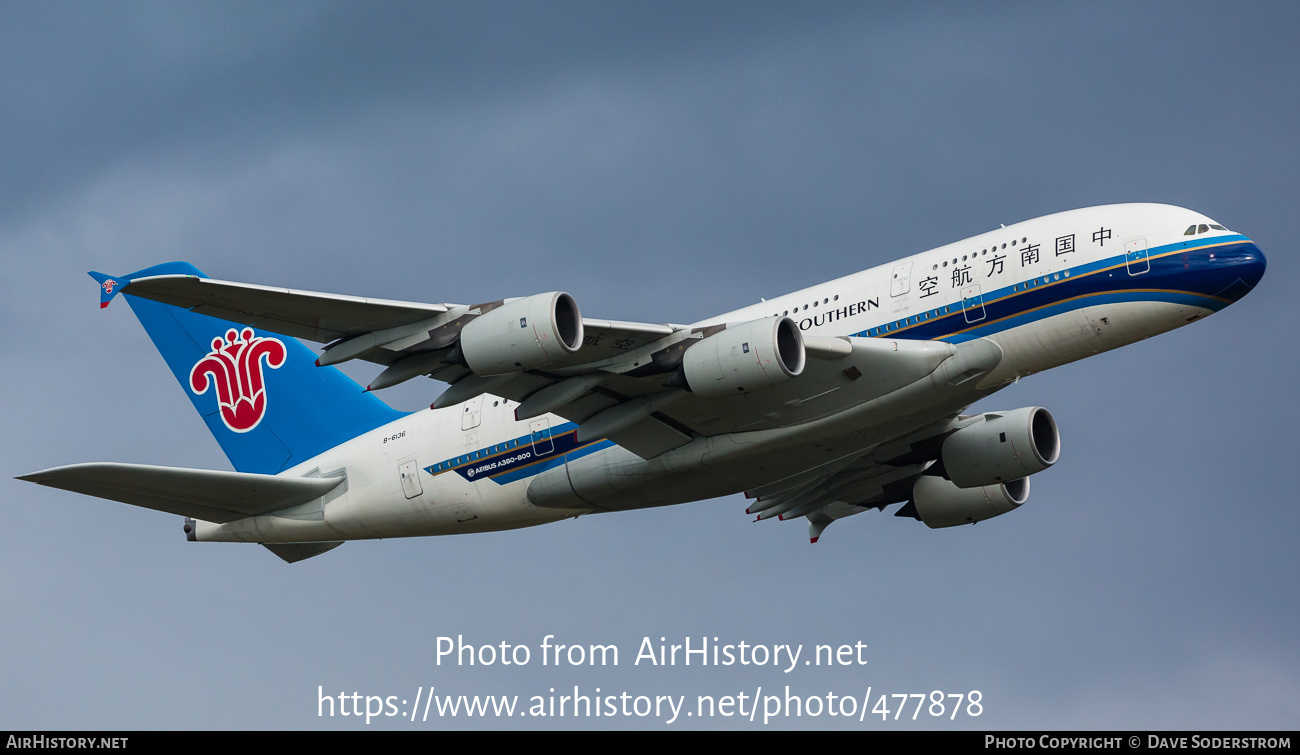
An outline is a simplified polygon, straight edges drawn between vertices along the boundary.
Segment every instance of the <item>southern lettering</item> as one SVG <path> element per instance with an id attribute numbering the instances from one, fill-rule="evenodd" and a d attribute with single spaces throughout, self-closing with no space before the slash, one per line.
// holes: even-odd
<path id="1" fill-rule="evenodd" d="M 833 310 L 829 309 L 816 314 L 812 317 L 806 317 L 799 321 L 799 326 L 802 331 L 815 327 L 819 327 L 847 317 L 851 317 L 879 306 L 878 299 L 872 299 L 855 303 L 848 306 Z"/>

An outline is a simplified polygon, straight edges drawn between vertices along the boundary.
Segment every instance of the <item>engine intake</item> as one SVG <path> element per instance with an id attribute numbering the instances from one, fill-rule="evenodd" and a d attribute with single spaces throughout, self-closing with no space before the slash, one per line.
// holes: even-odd
<path id="1" fill-rule="evenodd" d="M 982 421 L 960 429 L 944 440 L 941 450 L 941 457 L 945 474 L 959 488 L 974 488 L 1005 483 L 1032 475 L 1053 465 L 1060 456 L 1060 441 L 1057 426 L 1051 414 L 1042 407 L 1029 407 L 1006 412 L 984 413 Z"/>
<path id="2" fill-rule="evenodd" d="M 756 320 L 733 326 L 703 339 L 686 350 L 682 364 L 687 384 L 691 391 L 704 398 L 717 398 L 740 395 L 764 389 L 798 376 L 802 373 L 806 360 L 805 348 L 799 327 L 788 316 Z"/>
<path id="3" fill-rule="evenodd" d="M 551 292 L 508 301 L 474 319 L 465 326 L 460 337 L 460 348 L 467 366 L 476 374 L 482 376 L 502 375 L 543 367 L 577 351 L 583 342 L 583 322 L 575 301 L 568 293 Z"/>

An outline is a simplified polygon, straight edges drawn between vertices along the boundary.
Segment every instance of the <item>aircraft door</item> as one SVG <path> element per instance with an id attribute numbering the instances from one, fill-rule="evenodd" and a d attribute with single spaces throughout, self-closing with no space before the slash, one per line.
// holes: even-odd
<path id="1" fill-rule="evenodd" d="M 973 323 L 985 319 L 986 313 L 983 305 L 980 284 L 975 284 L 962 289 L 961 293 L 964 316 L 967 323 Z"/>
<path id="2" fill-rule="evenodd" d="M 462 431 L 467 431 L 478 427 L 481 421 L 483 400 L 483 396 L 481 395 L 466 402 L 462 413 Z"/>
<path id="3" fill-rule="evenodd" d="M 891 297 L 897 297 L 907 293 L 910 289 L 910 274 L 912 265 L 911 261 L 894 267 L 891 280 Z"/>
<path id="4" fill-rule="evenodd" d="M 554 450 L 554 442 L 551 436 L 551 431 L 548 418 L 544 417 L 533 421 L 529 424 L 532 446 L 536 455 L 541 456 L 550 453 Z"/>
<path id="5" fill-rule="evenodd" d="M 1130 276 L 1134 276 L 1148 272 L 1150 268 L 1146 238 L 1141 238 L 1130 241 L 1125 244 L 1127 270 Z"/>
<path id="6" fill-rule="evenodd" d="M 416 497 L 422 494 L 422 485 L 419 478 L 419 468 L 416 460 L 411 460 L 400 464 L 399 471 L 401 480 L 402 488 L 406 498 L 409 499 Z"/>

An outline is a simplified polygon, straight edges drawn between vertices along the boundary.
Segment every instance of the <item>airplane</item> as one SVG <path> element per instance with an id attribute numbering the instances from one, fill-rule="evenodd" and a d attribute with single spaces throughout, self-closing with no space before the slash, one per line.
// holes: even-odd
<path id="1" fill-rule="evenodd" d="M 1267 262 L 1255 242 L 1194 211 L 1161 204 L 1118 204 L 1067 211 L 1015 224 L 692 324 L 637 323 L 586 318 L 569 293 L 551 292 L 469 306 L 371 299 L 215 280 L 185 262 L 166 263 L 123 276 L 89 273 L 100 285 L 101 308 L 122 293 L 234 467 L 234 472 L 113 463 L 74 464 L 28 474 L 18 479 L 180 515 L 187 540 L 259 543 L 290 564 L 324 553 L 348 540 L 486 532 L 543 524 L 586 514 L 665 506 L 742 493 L 755 520 L 806 520 L 813 544 L 834 520 L 899 503 L 894 514 L 940 528 L 978 522 L 1013 511 L 1028 501 L 1029 477 L 1056 464 L 1061 450 L 1057 421 L 1041 406 L 963 415 L 968 406 L 1029 375 L 1172 330 L 1219 311 L 1249 293 L 1262 278 Z M 388 407 L 374 392 L 422 375 L 450 384 L 428 409 L 407 414 Z M 384 367 L 364 390 L 334 366 L 357 358 Z M 301 340 L 324 344 L 318 355 Z"/>

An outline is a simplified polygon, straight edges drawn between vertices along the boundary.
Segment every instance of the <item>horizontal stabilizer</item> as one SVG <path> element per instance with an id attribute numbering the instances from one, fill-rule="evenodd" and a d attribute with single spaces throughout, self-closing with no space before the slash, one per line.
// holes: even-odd
<path id="1" fill-rule="evenodd" d="M 58 467 L 18 477 L 25 481 L 215 523 L 223 523 L 292 507 L 321 497 L 340 484 L 345 477 L 307 478 L 119 463 L 85 463 Z"/>

